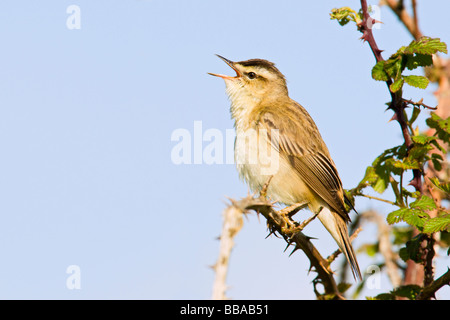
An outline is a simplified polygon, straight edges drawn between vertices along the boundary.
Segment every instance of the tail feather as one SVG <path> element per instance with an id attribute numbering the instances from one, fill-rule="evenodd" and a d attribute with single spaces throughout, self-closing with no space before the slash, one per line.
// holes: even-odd
<path id="1" fill-rule="evenodd" d="M 344 254 L 351 267 L 352 273 L 355 279 L 361 281 L 362 279 L 360 270 L 348 233 L 347 223 L 342 218 L 339 214 L 331 211 L 327 208 L 323 208 L 318 217 L 321 222 L 336 241 L 341 250 Z"/>
<path id="2" fill-rule="evenodd" d="M 343 252 L 347 259 L 351 267 L 352 273 L 354 278 L 360 281 L 362 280 L 360 269 L 357 261 L 355 253 L 351 244 L 350 238 L 349 238 L 347 225 L 342 219 L 336 218 L 336 224 L 339 232 L 340 238 L 340 244 L 339 246 Z"/>

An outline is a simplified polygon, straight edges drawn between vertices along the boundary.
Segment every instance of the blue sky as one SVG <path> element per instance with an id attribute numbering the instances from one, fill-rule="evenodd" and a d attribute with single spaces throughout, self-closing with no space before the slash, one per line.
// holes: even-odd
<path id="1" fill-rule="evenodd" d="M 346 189 L 355 186 L 372 160 L 385 149 L 401 143 L 400 130 L 384 109 L 389 97 L 384 83 L 371 80 L 370 71 L 375 61 L 368 46 L 357 39 L 361 36 L 353 26 L 341 27 L 328 16 L 332 8 L 348 5 L 359 9 L 359 1 L 270 1 L 170 1 L 143 0 L 115 1 L 97 0 L 21 1 L 3 0 L 0 5 L 0 36 L 2 40 L 0 88 L 0 299 L 210 299 L 214 275 L 210 267 L 217 257 L 222 214 L 227 197 L 238 198 L 247 195 L 247 188 L 239 179 L 233 164 L 205 164 L 175 165 L 170 156 L 176 142 L 170 140 L 174 130 L 185 129 L 193 134 L 195 121 L 201 121 L 203 130 L 216 129 L 223 133 L 233 128 L 222 79 L 210 77 L 207 72 L 228 73 L 232 71 L 213 54 L 220 54 L 232 60 L 263 58 L 273 61 L 286 76 L 291 97 L 305 106 L 316 122 L 337 166 Z M 265 223 L 250 215 L 236 240 L 228 280 L 230 297 L 237 299 L 313 299 L 312 274 L 307 275 L 308 261 L 300 251 L 289 258 L 283 241 L 274 237 L 264 239 L 267 234 Z M 412 40 L 390 11 L 382 7 L 380 19 L 385 23 L 374 33 L 385 57 Z M 424 33 L 450 43 L 450 31 L 444 23 L 450 4 L 442 0 L 437 11 L 434 4 L 419 0 L 420 25 Z M 335 250 L 335 244 L 319 223 L 313 222 L 304 233 L 319 238 L 315 243 L 324 256 Z M 424 91 L 407 89 L 404 96 L 434 105 L 433 86 Z M 67 267 L 79 265 L 81 289 L 69 290 L 66 285 Z M 69 5 L 77 5 L 81 11 L 81 28 L 70 30 L 66 25 Z M 372 207 L 386 213 L 388 208 L 372 201 L 357 200 L 358 212 Z M 361 243 L 375 239 L 375 229 L 368 225 L 357 241 Z M 381 288 L 365 291 L 368 296 L 390 290 L 388 283 L 383 279 Z M 361 268 L 367 267 L 373 261 L 361 256 Z M 446 268 L 449 259 L 441 258 L 438 271 Z M 450 291 L 446 289 L 440 292 L 441 298 L 450 298 Z"/>

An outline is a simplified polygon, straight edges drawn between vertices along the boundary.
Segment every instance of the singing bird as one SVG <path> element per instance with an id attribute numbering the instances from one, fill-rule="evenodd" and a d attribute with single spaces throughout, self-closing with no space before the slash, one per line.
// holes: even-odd
<path id="1" fill-rule="evenodd" d="M 349 238 L 347 224 L 351 221 L 344 203 L 348 204 L 352 207 L 344 192 L 341 180 L 335 165 L 315 123 L 305 108 L 289 97 L 285 77 L 272 62 L 261 59 L 252 59 L 238 62 L 234 62 L 217 55 L 236 72 L 235 76 L 209 73 L 224 79 L 228 96 L 231 103 L 230 111 L 235 123 L 236 136 L 235 145 L 235 162 L 241 178 L 246 181 L 253 191 L 260 191 L 270 178 L 266 194 L 273 200 L 289 206 L 297 204 L 307 206 L 318 218 L 337 243 L 350 265 L 354 278 L 361 280 L 361 274 L 356 257 Z"/>

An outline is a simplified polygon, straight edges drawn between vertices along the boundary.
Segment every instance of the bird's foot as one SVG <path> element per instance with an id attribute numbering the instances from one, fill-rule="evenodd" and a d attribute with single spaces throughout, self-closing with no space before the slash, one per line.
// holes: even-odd
<path id="1" fill-rule="evenodd" d="M 285 223 L 285 231 L 291 234 L 295 234 L 296 232 L 300 231 L 298 223 L 297 223 L 292 220 L 292 216 L 300 210 L 306 207 L 307 206 L 307 202 L 303 202 L 301 203 L 297 203 L 288 207 L 282 209 L 278 211 L 279 215 L 281 216 Z"/>

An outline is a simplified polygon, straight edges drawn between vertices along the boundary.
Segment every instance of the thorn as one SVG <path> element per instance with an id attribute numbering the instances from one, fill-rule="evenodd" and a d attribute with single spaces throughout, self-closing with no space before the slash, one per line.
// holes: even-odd
<path id="1" fill-rule="evenodd" d="M 283 252 L 287 252 L 286 251 L 288 248 L 293 242 L 294 241 L 290 240 L 288 242 L 287 240 L 287 245 Z"/>
<path id="2" fill-rule="evenodd" d="M 409 183 L 408 185 L 413 186 L 417 191 L 420 188 L 421 182 L 420 176 L 416 177 L 414 177 Z"/>
<path id="3" fill-rule="evenodd" d="M 362 37 L 361 35 L 360 40 L 361 40 L 365 41 L 363 42 L 368 41 L 368 33 L 365 31 L 364 30 Z"/>
<path id="4" fill-rule="evenodd" d="M 392 103 L 384 103 L 388 106 L 385 110 L 385 112 L 388 110 L 393 110 L 392 105 Z"/>
<path id="5" fill-rule="evenodd" d="M 313 266 L 311 262 L 308 270 L 308 276 L 310 272 L 313 271 Z"/>
<path id="6" fill-rule="evenodd" d="M 377 49 L 376 51 L 378 56 L 379 55 L 385 50 L 383 50 Z"/>
<path id="7" fill-rule="evenodd" d="M 260 224 L 260 214 L 259 210 L 255 210 L 258 221 Z"/>
<path id="8" fill-rule="evenodd" d="M 264 238 L 266 239 L 273 234 L 277 237 L 278 236 L 274 233 L 276 232 L 275 228 L 269 228 L 269 234 Z"/>
<path id="9" fill-rule="evenodd" d="M 394 114 L 390 120 L 389 119 L 388 124 L 389 122 L 398 120 L 398 116 L 397 113 L 394 113 Z"/>
<path id="10" fill-rule="evenodd" d="M 299 249 L 300 249 L 300 247 L 296 245 L 292 252 L 289 254 L 289 257 L 296 251 Z"/>

